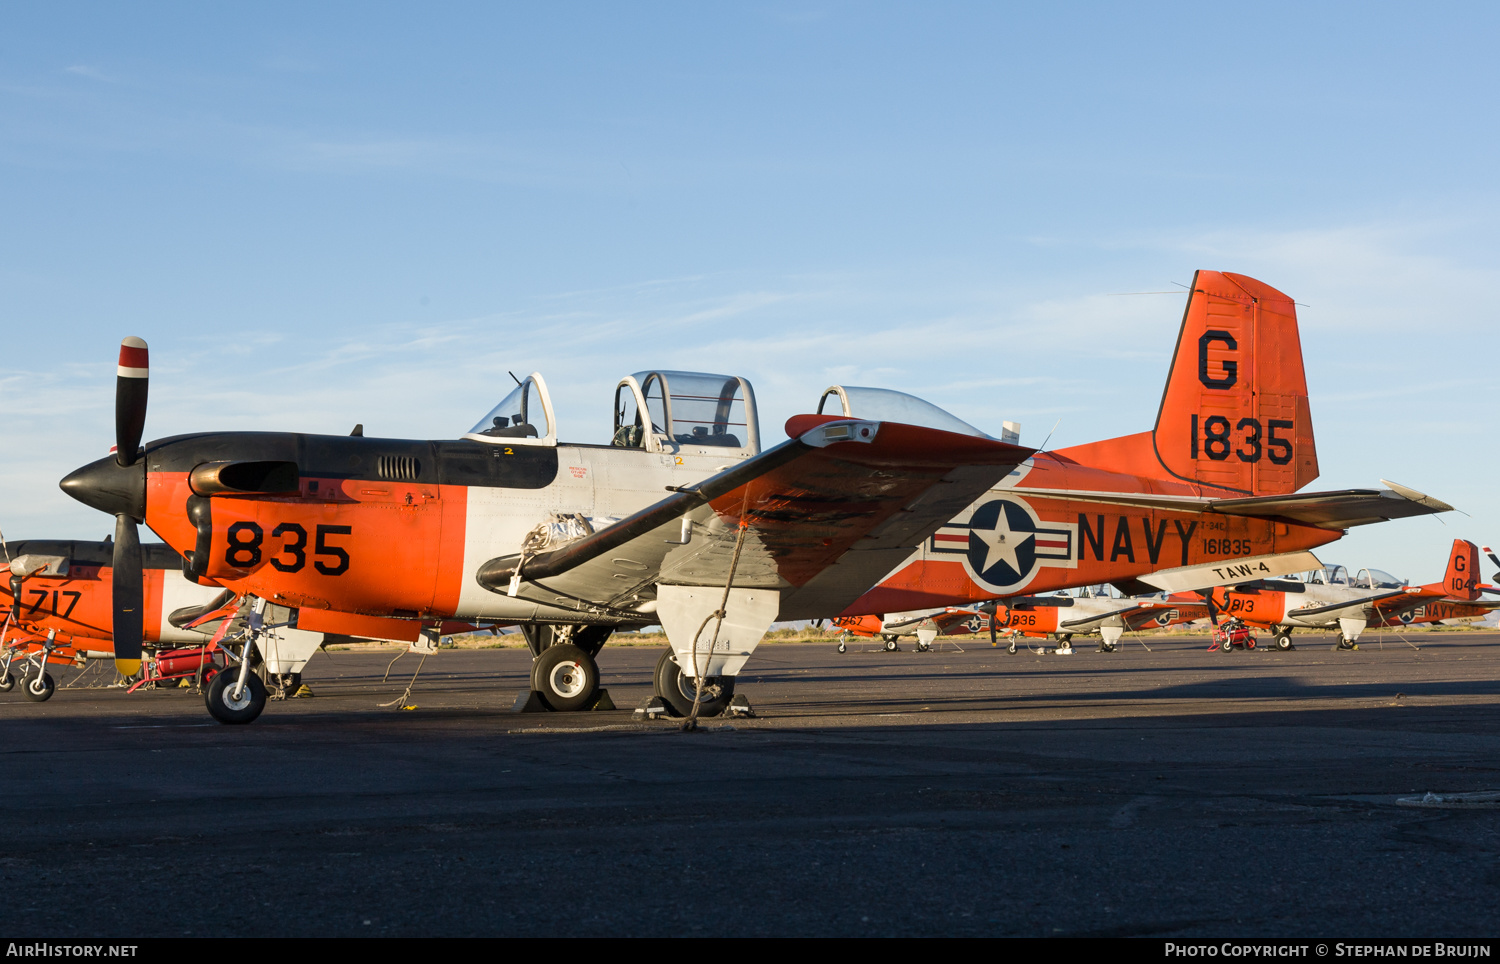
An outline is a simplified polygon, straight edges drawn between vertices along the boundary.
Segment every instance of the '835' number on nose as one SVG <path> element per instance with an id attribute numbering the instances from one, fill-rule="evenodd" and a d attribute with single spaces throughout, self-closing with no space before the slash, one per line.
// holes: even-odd
<path id="1" fill-rule="evenodd" d="M 261 563 L 264 532 L 260 524 L 245 521 L 232 524 L 226 532 L 227 544 L 224 559 L 229 567 L 239 569 L 253 568 Z M 281 544 L 269 560 L 278 571 L 291 573 L 302 570 L 307 562 L 308 533 L 302 525 L 294 523 L 281 523 L 272 530 L 272 537 L 281 540 Z M 324 575 L 337 576 L 349 571 L 351 559 L 346 549 L 328 542 L 329 537 L 352 534 L 352 527 L 345 525 L 317 525 L 313 548 L 314 568 Z"/>
<path id="2" fill-rule="evenodd" d="M 1192 414 L 1191 419 L 1190 457 L 1195 460 L 1199 458 L 1200 451 L 1210 459 L 1216 461 L 1226 461 L 1234 454 L 1240 462 L 1257 463 L 1264 457 L 1276 465 L 1290 464 L 1293 453 L 1292 440 L 1277 433 L 1294 428 L 1294 421 L 1286 419 L 1270 419 L 1263 421 L 1251 417 L 1242 418 L 1231 427 L 1231 421 L 1225 416 L 1216 415 L 1200 420 L 1199 414 Z M 1237 439 L 1233 433 L 1242 433 Z"/>

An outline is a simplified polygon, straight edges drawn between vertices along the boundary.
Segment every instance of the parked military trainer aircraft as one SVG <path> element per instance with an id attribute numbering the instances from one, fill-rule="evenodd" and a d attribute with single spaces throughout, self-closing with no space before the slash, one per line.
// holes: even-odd
<path id="1" fill-rule="evenodd" d="M 1293 628 L 1339 628 L 1338 649 L 1354 649 L 1367 624 L 1386 621 L 1424 605 L 1443 603 L 1476 605 L 1480 598 L 1478 549 L 1473 542 L 1454 540 L 1442 580 L 1421 586 L 1408 586 L 1382 573 L 1366 570 L 1354 579 L 1266 580 L 1214 591 L 1214 601 L 1221 612 L 1252 625 L 1274 630 L 1277 648 L 1288 649 Z"/>
<path id="2" fill-rule="evenodd" d="M 695 678 L 705 678 L 709 714 L 729 704 L 736 676 L 772 621 L 917 608 L 861 599 L 878 580 L 959 518 L 986 580 L 1019 566 L 1030 579 L 1037 558 L 1100 582 L 1077 564 L 1084 543 L 1105 545 L 1102 511 L 1126 510 L 1108 545 L 1120 579 L 1170 566 L 1169 524 L 1180 542 L 1180 563 L 1165 580 L 1171 589 L 1282 574 L 1317 565 L 1307 550 L 1340 537 L 1340 524 L 1447 509 L 1426 497 L 1365 491 L 1285 496 L 1316 473 L 1292 301 L 1250 278 L 1199 273 L 1154 442 L 1165 459 L 1143 476 L 1152 433 L 1030 460 L 1034 450 L 990 438 L 941 410 L 901 393 L 865 391 L 860 414 L 795 416 L 787 424 L 788 441 L 762 451 L 752 390 L 742 377 L 656 371 L 624 378 L 616 388 L 612 445 L 560 445 L 545 381 L 533 373 L 459 441 L 424 441 L 246 432 L 185 435 L 140 445 L 146 410 L 147 355 L 144 341 L 125 340 L 117 382 L 117 452 L 64 478 L 65 492 L 117 517 L 115 569 L 135 567 L 137 519 L 183 553 L 188 576 L 299 611 L 298 626 L 309 630 L 414 639 L 426 624 L 448 617 L 527 624 L 537 696 L 553 709 L 587 709 L 599 694 L 596 654 L 614 628 L 661 623 L 672 645 L 657 664 L 656 693 L 681 713 Z M 1061 525 L 1067 541 L 1041 530 L 1023 503 L 984 494 L 1014 488 L 1024 478 L 1080 515 L 1101 509 L 1097 531 Z M 222 721 L 252 720 L 265 699 L 245 672 L 208 690 L 209 709 Z M 965 587 L 939 577 L 915 594 L 919 605 L 950 603 Z M 1140 522 L 1144 542 L 1138 562 L 1132 534 Z"/>
<path id="3" fill-rule="evenodd" d="M 21 679 L 26 697 L 39 702 L 49 699 L 56 688 L 46 666 L 80 664 L 84 659 L 115 655 L 113 607 L 117 589 L 140 608 L 142 643 L 159 652 L 181 646 L 202 647 L 215 632 L 218 622 L 198 622 L 221 609 L 233 616 L 234 592 L 215 585 L 200 585 L 183 577 L 183 560 L 171 547 L 161 544 L 140 545 L 136 585 L 117 584 L 113 563 L 115 549 L 111 541 L 29 540 L 7 545 L 6 580 L 0 583 L 0 597 L 10 601 L 0 638 L 0 691 L 9 691 L 16 683 L 16 660 L 32 668 Z M 261 656 L 270 679 L 294 678 L 323 641 L 322 633 L 310 633 L 286 626 L 274 626 L 263 635 Z M 122 664 L 126 676 L 134 675 L 140 669 L 138 646 L 135 658 Z"/>

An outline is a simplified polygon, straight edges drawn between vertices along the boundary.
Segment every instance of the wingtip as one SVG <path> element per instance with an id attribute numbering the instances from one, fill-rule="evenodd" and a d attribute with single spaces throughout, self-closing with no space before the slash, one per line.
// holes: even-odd
<path id="1" fill-rule="evenodd" d="M 1454 507 L 1440 500 L 1414 489 L 1382 478 L 1381 483 L 1401 497 L 1422 505 L 1436 512 L 1454 511 Z"/>

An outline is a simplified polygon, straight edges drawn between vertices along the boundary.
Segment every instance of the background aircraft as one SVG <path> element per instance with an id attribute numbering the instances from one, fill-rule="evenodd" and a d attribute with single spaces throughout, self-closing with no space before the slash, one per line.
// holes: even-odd
<path id="1" fill-rule="evenodd" d="M 1054 636 L 1060 641 L 1059 651 L 1069 650 L 1072 636 L 1098 634 L 1101 638 L 1099 652 L 1114 652 L 1123 633 L 1170 626 L 1208 617 L 1210 609 L 1204 601 L 1189 602 L 1164 598 L 1160 596 L 1113 598 L 1105 594 L 1072 596 L 1064 594 L 1010 597 L 996 610 L 996 626 L 1012 632 L 1011 652 L 1015 652 L 1014 634 L 1039 637 Z"/>
<path id="2" fill-rule="evenodd" d="M 1340 636 L 1336 649 L 1353 649 L 1367 624 L 1388 620 L 1427 604 L 1476 604 L 1480 598 L 1478 549 L 1471 541 L 1454 540 L 1442 580 L 1417 587 L 1408 586 L 1380 571 L 1364 570 L 1351 581 L 1341 569 L 1319 571 L 1307 580 L 1265 580 L 1258 583 L 1214 590 L 1213 600 L 1220 613 L 1274 632 L 1277 648 L 1290 649 L 1290 635 L 1294 628 L 1338 628 Z"/>
<path id="3" fill-rule="evenodd" d="M 112 543 L 63 540 L 30 540 L 6 545 L 8 578 L 0 586 L 0 594 L 8 603 L 0 655 L 0 691 L 9 691 L 19 680 L 27 697 L 41 702 L 51 697 L 56 687 L 45 667 L 49 664 L 76 664 L 88 656 L 112 656 L 115 650 L 112 635 L 114 591 L 113 548 Z M 182 559 L 167 545 L 153 544 L 140 547 L 139 594 L 131 603 L 139 605 L 144 642 L 154 647 L 197 646 L 207 642 L 214 629 L 188 628 L 193 621 L 227 603 L 234 594 L 219 587 L 196 585 L 182 577 Z M 28 672 L 16 674 L 16 661 L 30 668 Z"/>
<path id="4" fill-rule="evenodd" d="M 946 635 L 976 635 L 990 629 L 990 614 L 981 610 L 950 607 L 939 612 L 846 616 L 833 619 L 832 624 L 844 630 L 845 634 L 871 638 L 878 637 L 883 639 L 885 651 L 897 651 L 899 638 L 909 636 L 917 638 L 917 652 L 928 652 L 934 639 Z M 846 642 L 841 639 L 838 645 L 838 652 L 846 652 Z"/>

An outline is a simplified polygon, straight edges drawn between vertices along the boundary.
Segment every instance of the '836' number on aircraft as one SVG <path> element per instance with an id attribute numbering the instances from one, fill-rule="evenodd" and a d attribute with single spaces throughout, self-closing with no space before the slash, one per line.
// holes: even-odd
<path id="1" fill-rule="evenodd" d="M 1215 415 L 1201 420 L 1197 413 L 1191 417 L 1191 458 L 1198 459 L 1200 450 L 1210 459 L 1216 461 L 1226 461 L 1233 453 L 1241 462 L 1256 463 L 1264 457 L 1277 465 L 1290 464 L 1293 454 L 1292 440 L 1281 436 L 1277 432 L 1293 429 L 1294 421 L 1287 419 L 1270 419 L 1242 418 L 1231 427 L 1231 421 L 1225 416 Z M 1231 432 L 1243 432 L 1242 436 L 1234 438 Z"/>
<path id="2" fill-rule="evenodd" d="M 228 545 L 225 552 L 225 563 L 232 568 L 247 569 L 261 564 L 264 532 L 259 523 L 242 521 L 232 524 L 227 531 Z M 308 562 L 308 532 L 302 525 L 295 523 L 281 523 L 272 530 L 271 536 L 283 540 L 280 548 L 269 560 L 271 565 L 280 572 L 293 573 L 302 570 Z M 316 525 L 313 548 L 314 568 L 323 575 L 338 576 L 348 571 L 351 558 L 345 549 L 328 543 L 328 536 L 352 534 L 351 525 Z M 329 563 L 318 557 L 328 557 L 336 561 Z"/>

